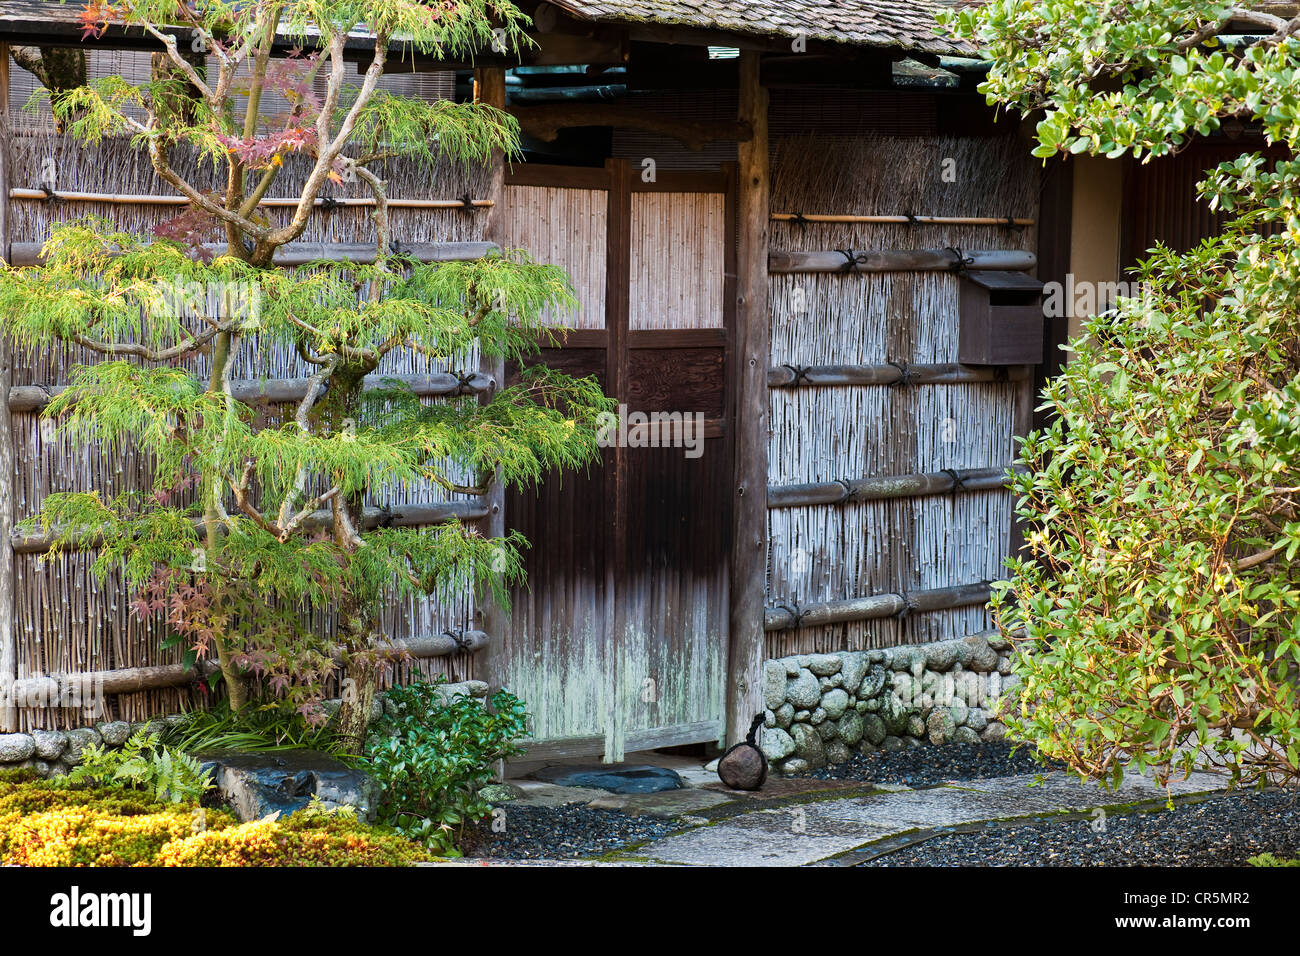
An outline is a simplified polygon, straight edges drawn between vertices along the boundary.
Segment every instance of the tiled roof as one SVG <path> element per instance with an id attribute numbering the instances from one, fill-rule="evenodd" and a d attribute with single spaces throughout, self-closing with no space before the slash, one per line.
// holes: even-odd
<path id="1" fill-rule="evenodd" d="M 596 21 L 639 22 L 717 29 L 736 33 L 822 40 L 847 44 L 969 56 L 971 47 L 936 32 L 935 15 L 947 5 L 939 0 L 754 0 L 550 0 L 554 5 L 578 17 Z"/>

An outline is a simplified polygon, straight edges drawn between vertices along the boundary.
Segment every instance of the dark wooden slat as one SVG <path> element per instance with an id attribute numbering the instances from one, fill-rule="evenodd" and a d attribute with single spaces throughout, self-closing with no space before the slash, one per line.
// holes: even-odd
<path id="1" fill-rule="evenodd" d="M 768 486 L 768 508 L 773 509 L 853 501 L 919 497 L 955 491 L 981 491 L 1007 487 L 1007 473 L 1011 465 L 995 468 L 967 469 L 866 478 L 844 481 Z"/>
<path id="2" fill-rule="evenodd" d="M 917 613 L 963 607 L 986 603 L 992 593 L 988 581 L 975 584 L 911 592 L 907 594 L 886 593 L 851 599 L 812 603 L 804 605 L 777 605 L 766 609 L 764 627 L 767 632 L 889 617 L 907 613 Z"/>
<path id="3" fill-rule="evenodd" d="M 904 383 L 917 385 L 926 384 L 958 384 L 1000 381 L 1017 382 L 1027 380 L 1031 373 L 1031 366 L 990 367 L 986 366 L 965 366 L 953 363 L 938 364 L 898 365 L 835 365 L 802 367 L 803 374 L 796 370 L 801 367 L 784 365 L 769 367 L 767 374 L 767 384 L 770 388 L 836 386 L 895 385 Z"/>
<path id="4" fill-rule="evenodd" d="M 394 380 L 410 388 L 413 393 L 420 397 L 469 394 L 489 391 L 495 386 L 492 378 L 480 371 L 467 375 L 464 383 L 458 376 L 446 373 L 427 375 L 390 375 L 374 374 L 366 377 L 365 383 L 366 389 L 381 389 L 393 387 Z M 232 382 L 232 395 L 236 400 L 246 404 L 273 404 L 299 402 L 305 396 L 308 379 L 267 379 L 263 380 L 241 380 Z M 11 386 L 8 392 L 8 409 L 13 412 L 34 412 L 43 408 L 54 398 L 66 390 L 66 386 Z"/>
<path id="5" fill-rule="evenodd" d="M 627 345 L 628 349 L 664 349 L 725 347 L 728 343 L 728 334 L 726 328 L 698 328 L 694 329 L 653 330 L 631 330 L 628 334 Z"/>
<path id="6" fill-rule="evenodd" d="M 852 250 L 857 260 L 853 269 L 848 269 L 848 256 L 836 250 L 805 252 L 774 252 L 769 255 L 769 270 L 776 274 L 809 273 L 915 271 L 954 271 L 963 258 L 967 270 L 1025 271 L 1035 268 L 1036 258 L 1031 252 L 1007 251 L 962 250 L 962 259 L 951 249 L 919 249 L 915 250 Z"/>
<path id="7" fill-rule="evenodd" d="M 568 188 L 602 190 L 609 189 L 610 179 L 608 169 L 604 167 L 570 167 L 535 164 L 516 164 L 508 167 L 505 176 L 505 184 L 511 186 L 534 186 L 552 188 Z"/>

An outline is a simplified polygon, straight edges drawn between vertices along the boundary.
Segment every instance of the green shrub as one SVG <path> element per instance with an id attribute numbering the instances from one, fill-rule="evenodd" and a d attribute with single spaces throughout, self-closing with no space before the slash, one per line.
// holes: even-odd
<path id="1" fill-rule="evenodd" d="M 1292 859 L 1279 858 L 1270 853 L 1264 853 L 1247 859 L 1252 866 L 1261 867 L 1300 867 L 1300 858 Z"/>
<path id="2" fill-rule="evenodd" d="M 492 762 L 522 752 L 513 742 L 527 733 L 527 715 L 523 702 L 505 690 L 495 694 L 486 708 L 478 699 L 462 695 L 445 702 L 437 684 L 422 681 L 388 691 L 393 713 L 380 721 L 367 747 L 364 766 L 379 786 L 381 795 L 378 811 L 380 821 L 440 852 L 452 854 L 465 823 L 486 817 L 491 807 L 477 792 L 492 779 Z"/>
<path id="3" fill-rule="evenodd" d="M 209 775 L 194 758 L 178 749 L 161 744 L 159 734 L 141 730 L 133 734 L 119 750 L 107 750 L 100 745 L 92 745 L 83 752 L 82 761 L 68 776 L 69 783 L 116 784 L 146 791 L 159 800 L 175 803 L 197 799 L 212 786 Z"/>

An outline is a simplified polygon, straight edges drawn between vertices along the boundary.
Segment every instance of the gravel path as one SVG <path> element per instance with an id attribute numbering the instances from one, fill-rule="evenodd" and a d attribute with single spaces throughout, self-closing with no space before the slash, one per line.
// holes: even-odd
<path id="1" fill-rule="evenodd" d="M 631 815 L 616 811 L 595 809 L 576 804 L 552 808 L 507 805 L 503 804 L 505 831 L 498 833 L 491 832 L 491 817 L 483 823 L 475 837 L 466 840 L 466 856 L 500 859 L 566 859 L 597 856 L 625 846 L 660 838 L 681 828 L 681 824 L 655 817 Z"/>
<path id="2" fill-rule="evenodd" d="M 1024 745 L 1014 749 L 1008 742 L 914 747 L 898 751 L 880 751 L 870 754 L 856 754 L 848 761 L 822 768 L 802 775 L 822 779 L 859 780 L 875 783 L 920 787 L 952 780 L 970 780 L 1044 772 L 1050 769 L 1059 769 L 1058 765 L 1045 766 L 1037 761 L 1032 747 Z"/>
<path id="3" fill-rule="evenodd" d="M 876 866 L 1245 866 L 1249 857 L 1267 851 L 1284 858 L 1300 855 L 1300 795 L 1293 792 L 1243 792 L 1213 798 L 1205 802 L 1145 813 L 1109 816 L 1104 822 L 1087 820 L 1036 824 L 941 836 L 861 865 Z"/>

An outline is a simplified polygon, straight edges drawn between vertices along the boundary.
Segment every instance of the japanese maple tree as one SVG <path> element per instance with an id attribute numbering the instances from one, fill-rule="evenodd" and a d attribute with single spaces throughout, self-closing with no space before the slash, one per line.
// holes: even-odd
<path id="1" fill-rule="evenodd" d="M 318 692 L 339 657 L 348 683 L 338 731 L 353 742 L 362 739 L 373 695 L 390 655 L 377 623 L 384 604 L 412 595 L 452 598 L 473 588 L 501 601 L 521 570 L 519 536 L 493 540 L 457 522 L 426 528 L 373 526 L 362 507 L 389 489 L 433 483 L 451 492 L 481 493 L 492 476 L 508 483 L 532 482 L 551 468 L 584 466 L 598 456 L 596 421 L 609 404 L 594 382 L 537 370 L 482 403 L 471 396 L 426 405 L 398 380 L 365 378 L 403 351 L 445 365 L 478 353 L 518 360 L 556 330 L 542 320 L 575 304 L 564 272 L 508 250 L 471 261 L 424 264 L 393 252 L 383 163 L 398 158 L 428 165 L 443 157 L 478 163 L 518 151 L 517 124 L 490 105 L 398 96 L 377 84 L 397 48 L 436 56 L 515 47 L 522 39 L 520 11 L 499 0 L 319 0 L 180 3 L 170 0 L 90 3 L 82 14 L 87 37 L 99 36 L 111 21 L 136 26 L 163 45 L 169 64 L 141 86 L 112 75 L 60 93 L 51 106 L 71 135 L 92 146 L 106 137 L 125 137 L 146 152 L 159 179 L 190 201 L 186 211 L 148 236 L 126 235 L 100 219 L 56 225 L 44 247 L 41 267 L 0 270 L 0 330 L 28 350 L 75 343 L 102 358 L 72 370 L 71 383 L 44 412 L 78 440 L 112 447 L 133 442 L 156 460 L 157 488 L 153 495 L 50 494 L 35 521 L 60 546 L 90 535 L 102 540 L 94 568 L 122 571 L 141 615 L 162 614 L 197 654 L 217 657 L 233 710 L 246 706 L 251 676 L 264 675 L 274 691 L 299 687 L 298 705 L 309 719 L 323 719 Z M 360 181 L 373 197 L 377 247 L 360 262 L 318 261 L 292 270 L 273 267 L 276 251 L 301 236 L 327 183 Z M 242 350 L 259 357 L 273 351 L 295 355 L 306 382 L 302 399 L 277 422 L 235 399 L 231 373 Z M 293 157 L 308 168 L 290 213 L 277 219 L 262 203 Z M 184 145 L 224 171 L 225 190 L 200 189 L 194 166 L 172 159 Z M 369 63 L 357 84 L 349 83 L 344 41 L 367 37 Z M 329 608 L 335 633 L 323 637 L 301 624 L 306 607 Z M 271 117 L 260 106 L 266 91 L 276 90 L 291 107 Z M 187 360 L 210 355 L 210 371 L 200 380 Z"/>

